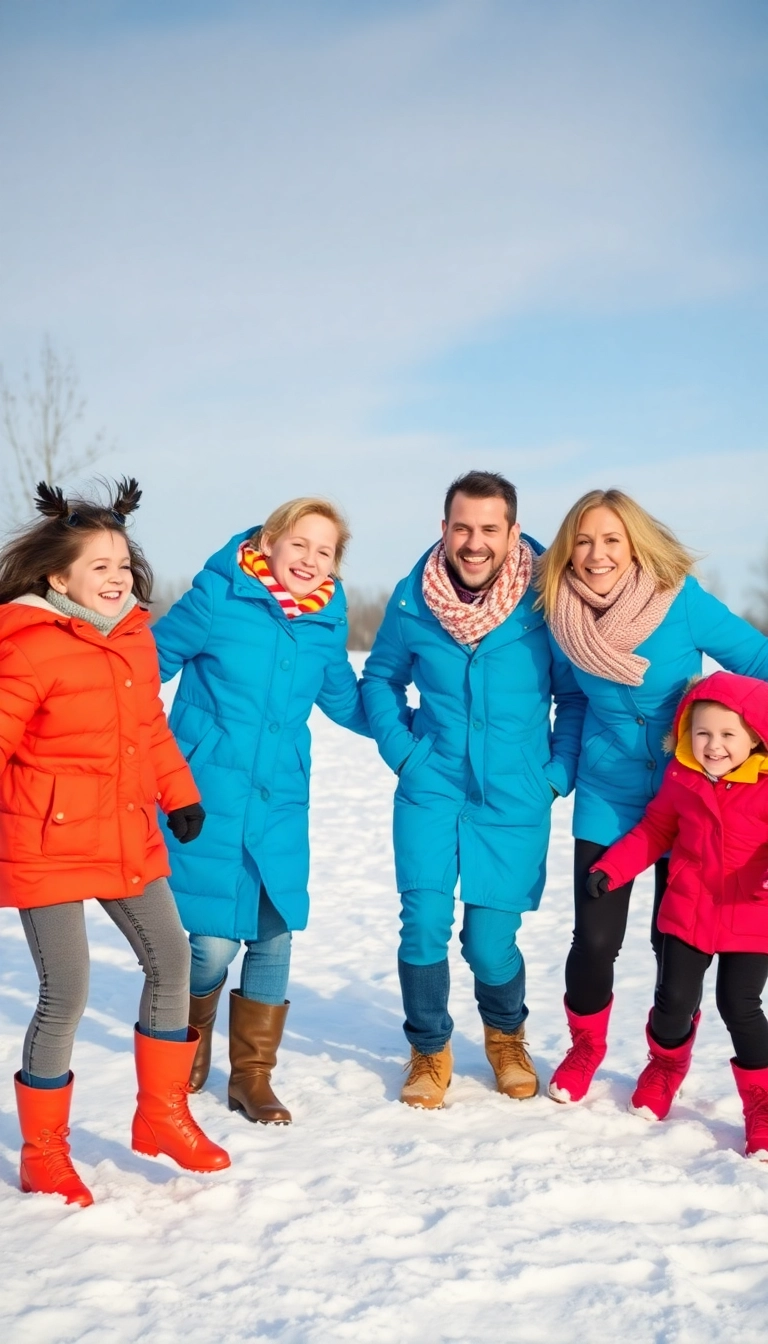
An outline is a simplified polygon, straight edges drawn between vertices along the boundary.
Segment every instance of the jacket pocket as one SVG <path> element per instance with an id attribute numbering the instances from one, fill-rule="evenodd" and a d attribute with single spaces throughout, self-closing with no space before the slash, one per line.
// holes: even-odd
<path id="1" fill-rule="evenodd" d="M 406 759 L 400 769 L 398 777 L 400 781 L 408 778 L 415 769 L 426 760 L 434 745 L 433 740 L 430 735 L 426 734 L 419 739 Z"/>
<path id="2" fill-rule="evenodd" d="M 206 730 L 198 743 L 193 746 L 185 754 L 187 762 L 194 770 L 201 768 L 216 747 L 223 734 L 221 729 L 214 722 Z"/>
<path id="3" fill-rule="evenodd" d="M 542 765 L 538 762 L 530 748 L 524 747 L 523 752 L 527 767 L 527 773 L 532 780 L 543 800 L 549 808 L 554 801 L 555 792 L 547 779 Z"/>
<path id="4" fill-rule="evenodd" d="M 589 773 L 594 771 L 607 753 L 617 740 L 616 735 L 606 728 L 589 737 L 583 747 L 583 763 Z"/>
<path id="5" fill-rule="evenodd" d="M 89 775 L 67 776 L 61 775 L 54 778 L 51 806 L 43 827 L 42 852 L 46 857 L 87 857 L 91 859 L 98 852 L 99 832 L 99 780 L 97 776 Z"/>

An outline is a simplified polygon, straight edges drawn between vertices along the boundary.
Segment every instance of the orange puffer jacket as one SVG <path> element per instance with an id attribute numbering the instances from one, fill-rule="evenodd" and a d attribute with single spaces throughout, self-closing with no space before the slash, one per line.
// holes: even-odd
<path id="1" fill-rule="evenodd" d="M 200 799 L 192 775 L 168 727 L 159 694 L 160 684 L 157 657 L 145 610 L 136 605 L 106 637 L 88 622 L 63 615 L 43 599 L 30 595 L 0 606 L 0 906 L 31 908 L 92 898 L 111 899 L 140 895 L 149 881 L 169 874 L 168 856 L 157 818 L 157 803 L 166 813 Z"/>

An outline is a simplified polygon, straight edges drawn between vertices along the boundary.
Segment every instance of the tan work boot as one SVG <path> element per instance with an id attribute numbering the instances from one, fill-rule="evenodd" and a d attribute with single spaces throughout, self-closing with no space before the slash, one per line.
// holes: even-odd
<path id="1" fill-rule="evenodd" d="M 271 1073 L 274 1068 L 287 1014 L 289 1002 L 275 1006 L 244 998 L 238 990 L 230 992 L 230 1016 L 229 1033 L 231 1070 L 228 1093 L 229 1109 L 243 1112 L 249 1120 L 260 1123 L 291 1124 L 292 1116 L 275 1095 L 270 1086 Z"/>
<path id="2" fill-rule="evenodd" d="M 508 1034 L 484 1024 L 486 1055 L 496 1077 L 497 1090 L 504 1095 L 517 1099 L 525 1099 L 535 1096 L 539 1090 L 539 1082 L 533 1062 L 525 1047 L 525 1031 L 523 1023 L 513 1034 Z"/>
<path id="3" fill-rule="evenodd" d="M 438 1109 L 443 1107 L 445 1092 L 450 1084 L 452 1072 L 452 1054 L 449 1042 L 441 1050 L 433 1054 L 422 1054 L 412 1045 L 411 1050 L 411 1061 L 405 1067 L 410 1071 L 401 1092 L 400 1101 L 410 1106 L 427 1109 Z"/>
<path id="4" fill-rule="evenodd" d="M 200 1036 L 189 1080 L 189 1090 L 195 1093 L 203 1088 L 208 1077 L 211 1061 L 212 1036 L 219 1000 L 226 978 L 226 974 L 220 984 L 205 996 L 195 996 L 190 993 L 189 1012 L 189 1025 L 197 1031 Z"/>

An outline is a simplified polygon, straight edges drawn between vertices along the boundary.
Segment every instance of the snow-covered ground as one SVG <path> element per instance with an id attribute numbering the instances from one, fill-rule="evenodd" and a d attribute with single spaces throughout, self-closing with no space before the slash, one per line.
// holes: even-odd
<path id="1" fill-rule="evenodd" d="M 295 937 L 290 1016 L 275 1085 L 295 1117 L 287 1129 L 253 1126 L 227 1110 L 225 1012 L 218 1027 L 210 1088 L 191 1103 L 204 1126 L 232 1155 L 231 1170 L 211 1177 L 180 1174 L 169 1161 L 134 1156 L 129 1147 L 134 1084 L 131 1037 L 141 978 L 130 951 L 98 907 L 91 909 L 92 994 L 76 1045 L 72 1144 L 76 1163 L 97 1198 L 89 1210 L 69 1209 L 53 1197 L 22 1195 L 17 1189 L 18 1135 L 11 1082 L 37 992 L 34 971 L 15 912 L 1 912 L 0 1049 L 5 1065 L 0 1118 L 0 1319 L 4 1338 L 15 1344 L 146 1340 L 158 1344 L 277 1340 L 290 1344 L 468 1341 L 601 1341 L 625 1337 L 634 1344 L 764 1341 L 768 1336 L 768 1167 L 743 1160 L 740 1108 L 729 1069 L 729 1043 L 708 982 L 694 1064 L 684 1094 L 667 1123 L 653 1126 L 627 1113 L 626 1103 L 644 1055 L 643 1029 L 652 991 L 649 882 L 637 883 L 630 931 L 620 960 L 610 1053 L 585 1106 L 560 1108 L 545 1096 L 519 1104 L 494 1094 L 468 969 L 453 948 L 454 1080 L 443 1112 L 412 1111 L 397 1103 L 405 1055 L 396 967 L 397 906 L 390 847 L 392 777 L 369 743 L 344 733 L 317 714 L 314 729 L 312 914 L 308 931 Z M 523 923 L 532 1052 L 545 1082 L 565 1047 L 561 972 L 571 933 L 569 804 L 555 804 L 548 884 L 541 910 Z"/>

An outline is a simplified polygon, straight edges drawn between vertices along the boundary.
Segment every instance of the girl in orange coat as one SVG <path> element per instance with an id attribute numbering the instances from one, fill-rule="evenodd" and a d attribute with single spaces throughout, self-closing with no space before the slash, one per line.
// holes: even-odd
<path id="1" fill-rule="evenodd" d="M 169 864 L 155 809 L 159 803 L 176 838 L 187 841 L 199 835 L 204 816 L 193 779 L 167 725 L 159 695 L 159 671 L 145 607 L 153 578 L 144 557 L 126 533 L 125 518 L 137 506 L 141 494 L 134 480 L 121 482 L 109 507 L 81 500 L 71 507 L 60 491 L 40 484 L 35 505 L 44 516 L 0 550 L 0 905 L 18 908 L 40 980 L 39 1001 L 25 1038 L 22 1069 L 14 1078 L 23 1142 L 20 1177 L 23 1190 L 63 1194 L 67 1202 L 88 1206 L 93 1198 L 72 1167 L 67 1140 L 73 1080 L 70 1063 L 75 1032 L 88 996 L 88 956 L 83 901 L 96 898 L 134 948 L 146 975 L 134 1040 L 139 1100 L 131 1131 L 134 1150 L 150 1155 L 167 1154 L 188 1170 L 207 1171 L 229 1166 L 228 1154 L 207 1139 L 187 1111 L 187 1083 L 198 1035 L 187 1028 L 189 949 L 168 884 Z"/>

